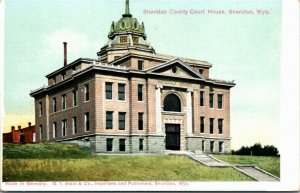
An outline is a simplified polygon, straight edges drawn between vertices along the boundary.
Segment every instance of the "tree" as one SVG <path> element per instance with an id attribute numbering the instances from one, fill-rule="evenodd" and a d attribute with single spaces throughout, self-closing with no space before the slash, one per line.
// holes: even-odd
<path id="1" fill-rule="evenodd" d="M 247 155 L 264 156 L 278 156 L 279 151 L 278 150 L 275 146 L 271 145 L 267 145 L 263 147 L 262 147 L 260 143 L 255 143 L 254 145 L 249 147 L 247 146 L 242 146 L 239 150 L 235 151 L 232 151 L 232 154 L 235 155 Z"/>

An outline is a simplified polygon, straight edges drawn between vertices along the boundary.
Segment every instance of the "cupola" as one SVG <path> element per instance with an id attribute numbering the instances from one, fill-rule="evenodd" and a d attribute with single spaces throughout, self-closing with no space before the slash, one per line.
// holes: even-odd
<path id="1" fill-rule="evenodd" d="M 145 31 L 145 27 L 143 22 L 140 24 L 137 19 L 132 16 L 130 12 L 129 4 L 129 0 L 126 0 L 125 7 L 125 12 L 122 17 L 118 22 L 112 22 L 108 36 L 108 41 L 101 49 L 97 54 L 101 62 L 109 62 L 119 57 L 124 54 L 130 50 L 136 50 L 151 53 L 155 53 L 155 51 L 147 40 L 146 41 L 147 37 Z"/>

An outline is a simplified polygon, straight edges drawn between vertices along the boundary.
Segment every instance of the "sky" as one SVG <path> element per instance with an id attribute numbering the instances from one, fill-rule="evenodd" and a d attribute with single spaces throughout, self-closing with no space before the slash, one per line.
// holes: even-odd
<path id="1" fill-rule="evenodd" d="M 262 145 L 274 145 L 280 148 L 279 144 L 280 82 L 281 1 L 277 0 L 200 0 L 130 0 L 130 12 L 140 22 L 144 22 L 148 40 L 158 53 L 203 60 L 213 64 L 209 74 L 211 78 L 234 80 L 236 85 L 231 91 L 231 133 L 233 150 L 243 145 L 250 146 L 259 141 Z M 34 99 L 29 96 L 30 91 L 47 84 L 46 75 L 63 66 L 63 41 L 68 42 L 68 62 L 74 61 L 79 58 L 97 58 L 96 52 L 108 41 L 107 36 L 112 21 L 118 21 L 124 12 L 125 0 L 7 0 L 5 4 L 4 74 L 4 132 L 10 131 L 11 125 L 19 125 L 26 126 L 28 122 L 34 123 Z M 267 10 L 269 14 L 265 15 L 255 14 L 251 15 L 189 14 L 169 14 L 170 10 L 192 10 L 223 10 L 227 12 L 231 10 Z M 144 14 L 144 10 L 159 10 L 168 10 L 166 15 L 154 14 Z"/>

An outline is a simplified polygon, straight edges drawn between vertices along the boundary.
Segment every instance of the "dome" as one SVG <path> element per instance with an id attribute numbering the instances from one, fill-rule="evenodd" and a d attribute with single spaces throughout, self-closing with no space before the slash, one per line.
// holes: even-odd
<path id="1" fill-rule="evenodd" d="M 145 29 L 144 24 L 142 21 L 141 25 L 136 18 L 133 18 L 129 11 L 129 0 L 126 0 L 125 14 L 123 14 L 121 19 L 117 22 L 112 22 L 111 28 L 109 33 L 108 35 L 109 39 L 113 39 L 117 34 L 128 33 L 128 32 L 135 33 L 141 36 L 145 39 L 146 39 Z"/>

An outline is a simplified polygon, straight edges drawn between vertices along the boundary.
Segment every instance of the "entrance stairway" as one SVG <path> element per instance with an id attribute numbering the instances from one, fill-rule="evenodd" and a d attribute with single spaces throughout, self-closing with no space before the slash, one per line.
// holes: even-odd
<path id="1" fill-rule="evenodd" d="M 257 180 L 258 181 L 277 181 L 281 180 L 277 177 L 259 168 L 254 165 L 237 165 L 233 166 L 235 169 Z"/>
<path id="2" fill-rule="evenodd" d="M 211 167 L 229 167 L 229 164 L 226 163 L 222 161 L 208 155 L 204 154 L 189 154 L 188 156 L 194 160 L 203 164 L 204 165 Z"/>
<path id="3" fill-rule="evenodd" d="M 188 157 L 206 166 L 211 167 L 231 167 L 236 170 L 247 175 L 248 176 L 258 181 L 277 182 L 281 180 L 277 177 L 259 168 L 254 165 L 245 164 L 239 165 L 231 165 L 214 157 L 210 155 L 205 154 L 201 152 L 195 152 L 195 153 L 187 151 L 166 151 L 166 154 L 171 155 L 183 155 Z"/>

